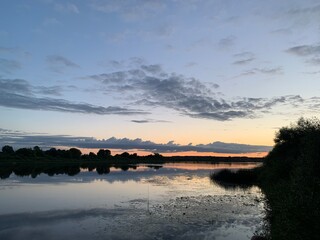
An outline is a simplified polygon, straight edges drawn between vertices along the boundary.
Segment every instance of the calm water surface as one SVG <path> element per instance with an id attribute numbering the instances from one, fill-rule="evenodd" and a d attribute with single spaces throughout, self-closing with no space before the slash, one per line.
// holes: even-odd
<path id="1" fill-rule="evenodd" d="M 250 239 L 256 230 L 261 226 L 264 213 L 264 206 L 263 195 L 258 187 L 254 187 L 247 189 L 225 189 L 212 182 L 209 177 L 210 173 L 226 168 L 252 168 L 257 164 L 180 164 L 166 164 L 157 169 L 142 165 L 126 171 L 119 169 L 111 168 L 108 174 L 99 175 L 94 171 L 83 170 L 77 176 L 57 175 L 52 177 L 42 174 L 36 178 L 11 176 L 4 180 L 0 180 L 0 239 L 80 239 L 226 239 Z"/>

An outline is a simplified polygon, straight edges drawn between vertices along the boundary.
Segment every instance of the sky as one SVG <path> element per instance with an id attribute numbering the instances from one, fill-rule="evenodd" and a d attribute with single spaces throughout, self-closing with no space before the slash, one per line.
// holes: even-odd
<path id="1" fill-rule="evenodd" d="M 113 153 L 126 151 L 144 154 L 159 152 L 165 155 L 229 155 L 264 156 L 271 148 L 277 130 L 304 117 L 318 116 L 320 107 L 320 0 L 240 0 L 72 0 L 0 0 L 0 146 L 8 144 L 15 148 L 39 146 L 45 149 L 52 147 L 79 147 L 83 152 L 96 151 L 100 148 L 110 148 Z"/>

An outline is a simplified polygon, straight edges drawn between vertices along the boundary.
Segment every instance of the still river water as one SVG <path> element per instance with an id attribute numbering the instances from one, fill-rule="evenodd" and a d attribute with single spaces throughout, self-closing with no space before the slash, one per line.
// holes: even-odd
<path id="1" fill-rule="evenodd" d="M 226 168 L 253 168 L 258 164 L 180 164 L 166 164 L 158 169 L 142 165 L 126 171 L 119 169 L 111 168 L 110 173 L 100 175 L 93 171 L 84 170 L 75 176 L 61 175 L 49 176 L 42 174 L 35 178 L 11 175 L 8 179 L 0 180 L 0 239 L 5 240 L 44 240 L 75 239 L 79 240 L 98 239 L 197 239 L 232 240 L 250 239 L 261 225 L 264 217 L 264 197 L 259 188 L 255 187 L 244 189 L 225 189 L 212 182 L 209 177 L 210 173 Z"/>

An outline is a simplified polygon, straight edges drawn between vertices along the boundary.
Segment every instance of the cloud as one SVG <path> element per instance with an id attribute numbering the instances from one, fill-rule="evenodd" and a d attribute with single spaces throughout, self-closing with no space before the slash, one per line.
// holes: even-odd
<path id="1" fill-rule="evenodd" d="M 49 55 L 51 56 L 47 56 L 46 60 L 49 65 L 49 66 L 52 71 L 60 73 L 64 71 L 65 69 L 70 68 L 80 68 L 80 66 L 79 65 L 64 57 L 59 55 Z"/>
<path id="2" fill-rule="evenodd" d="M 36 145 L 47 148 L 58 146 L 73 147 L 95 149 L 106 148 L 110 149 L 133 150 L 137 149 L 143 151 L 151 152 L 168 153 L 192 151 L 201 152 L 224 153 L 237 154 L 257 152 L 265 152 L 271 150 L 270 146 L 251 145 L 231 143 L 215 142 L 207 144 L 199 144 L 195 145 L 191 144 L 185 145 L 177 144 L 173 141 L 163 144 L 150 141 L 145 141 L 139 138 L 133 139 L 112 137 L 108 139 L 97 140 L 97 139 L 90 137 L 78 137 L 63 135 L 28 134 L 2 129 L 0 129 L 0 145 L 5 145 L 9 143 L 14 146 L 32 147 Z M 5 134 L 1 133 L 5 131 Z"/>
<path id="3" fill-rule="evenodd" d="M 54 9 L 59 12 L 64 13 L 74 13 L 79 14 L 80 12 L 78 8 L 75 4 L 69 3 L 64 3 L 66 4 L 58 3 L 60 4 L 55 4 Z"/>
<path id="4" fill-rule="evenodd" d="M 238 60 L 233 62 L 234 65 L 245 65 L 255 60 L 255 58 L 251 57 L 253 58 L 249 58 Z"/>
<path id="5" fill-rule="evenodd" d="M 213 119 L 223 121 L 238 118 L 249 118 L 256 117 L 258 113 L 271 108 L 286 101 L 293 102 L 292 96 L 284 96 L 272 99 L 258 98 L 240 98 L 236 101 L 221 98 L 215 91 L 218 85 L 206 84 L 194 78 L 190 78 L 174 73 L 168 73 L 163 70 L 160 65 L 144 65 L 139 68 L 96 75 L 89 76 L 88 78 L 99 82 L 107 87 L 107 89 L 112 89 L 111 93 L 124 95 L 132 104 L 153 107 L 165 107 L 177 111 L 182 115 L 199 118 Z M 282 73 L 282 68 L 256 68 L 251 70 L 251 74 L 255 74 L 259 73 L 272 75 Z"/>
<path id="6" fill-rule="evenodd" d="M 230 36 L 229 36 L 225 38 L 220 39 L 218 43 L 219 46 L 223 48 L 228 48 L 234 45 L 235 43 L 236 37 L 232 35 Z"/>
<path id="7" fill-rule="evenodd" d="M 131 120 L 131 122 L 140 124 L 147 123 L 168 123 L 171 121 L 161 120 L 145 119 L 141 119 L 143 120 Z"/>
<path id="8" fill-rule="evenodd" d="M 44 27 L 55 26 L 62 24 L 55 18 L 47 18 L 45 19 L 44 20 L 42 24 Z"/>
<path id="9" fill-rule="evenodd" d="M 15 60 L 0 58 L 0 71 L 6 73 L 11 73 L 17 70 L 21 69 L 21 66 L 20 62 L 19 62 Z"/>
<path id="10" fill-rule="evenodd" d="M 14 93 L 28 95 L 38 94 L 51 95 L 61 95 L 62 88 L 59 86 L 53 86 L 49 87 L 41 86 L 33 86 L 29 84 L 26 80 L 20 79 L 1 79 L 0 77 L 0 85 L 1 89 L 0 91 L 10 93 Z"/>
<path id="11" fill-rule="evenodd" d="M 288 35 L 292 34 L 292 29 L 288 28 L 280 28 L 275 30 L 274 30 L 270 32 L 271 34 L 282 35 Z"/>
<path id="12" fill-rule="evenodd" d="M 315 65 L 320 65 L 320 57 L 316 58 L 313 58 L 309 60 L 307 60 L 307 64 L 308 63 Z"/>
<path id="13" fill-rule="evenodd" d="M 91 4 L 92 8 L 97 11 L 110 14 L 111 13 L 118 14 L 123 20 L 130 21 L 135 21 L 148 18 L 154 18 L 167 7 L 164 1 L 158 0 L 149 1 L 149 0 L 122 1 L 115 0 L 105 1 L 100 1 L 94 0 Z"/>
<path id="14" fill-rule="evenodd" d="M 18 50 L 18 48 L 14 48 L 4 47 L 0 47 L 0 53 L 16 53 Z"/>
<path id="15" fill-rule="evenodd" d="M 313 45 L 301 45 L 293 47 L 290 48 L 286 50 L 286 52 L 299 56 L 311 56 L 320 54 L 320 44 L 317 44 Z"/>
<path id="16" fill-rule="evenodd" d="M 320 65 L 320 44 L 315 44 L 311 45 L 300 45 L 287 49 L 286 52 L 297 56 L 307 58 L 307 60 L 305 61 L 307 64 L 316 65 Z"/>
<path id="17" fill-rule="evenodd" d="M 254 61 L 255 59 L 255 55 L 251 52 L 242 52 L 240 53 L 235 54 L 232 56 L 236 59 L 235 60 L 232 64 L 237 65 L 247 65 L 249 63 Z"/>
<path id="18" fill-rule="evenodd" d="M 47 98 L 42 98 L 30 96 L 21 95 L 21 94 L 10 93 L 4 92 L 0 90 L 1 95 L 0 98 L 0 106 L 11 108 L 15 108 L 35 110 L 56 111 L 62 112 L 77 113 L 91 114 L 106 115 L 110 114 L 125 115 L 146 114 L 146 112 L 138 110 L 130 109 L 119 107 L 106 107 L 88 104 L 89 103 L 76 103 L 68 101 L 63 99 Z"/>
<path id="19" fill-rule="evenodd" d="M 111 106 L 107 107 L 93 105 L 86 103 L 78 103 L 72 102 L 62 99 L 53 98 L 45 97 L 40 97 L 36 96 L 37 94 L 50 95 L 60 95 L 61 88 L 57 86 L 50 87 L 38 86 L 40 87 L 35 87 L 29 84 L 27 81 L 19 79 L 9 80 L 11 79 L 0 79 L 0 106 L 11 108 L 16 108 L 36 110 L 54 111 L 76 113 L 94 114 L 105 115 L 109 114 L 126 115 L 143 114 L 147 114 L 147 112 L 139 110 Z"/>
<path id="20" fill-rule="evenodd" d="M 270 75 L 278 74 L 282 74 L 283 72 L 283 71 L 282 67 L 277 67 L 273 68 L 255 68 L 252 70 L 259 73 L 268 74 L 272 74 Z"/>
<path id="21" fill-rule="evenodd" d="M 282 67 L 278 66 L 280 67 L 266 68 L 253 68 L 245 71 L 240 74 L 233 77 L 231 78 L 233 79 L 243 77 L 250 76 L 258 74 L 272 75 L 276 75 L 283 74 L 283 70 Z"/>
<path id="22" fill-rule="evenodd" d="M 288 16 L 293 18 L 294 19 L 296 24 L 301 25 L 306 25 L 310 23 L 315 23 L 320 21 L 320 5 L 318 2 L 318 4 L 311 6 L 312 5 L 305 7 L 299 7 L 293 8 L 287 12 Z"/>

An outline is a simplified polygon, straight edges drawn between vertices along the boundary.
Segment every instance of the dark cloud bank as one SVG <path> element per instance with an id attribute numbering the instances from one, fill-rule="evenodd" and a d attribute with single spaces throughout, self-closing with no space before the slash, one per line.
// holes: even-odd
<path id="1" fill-rule="evenodd" d="M 16 147 L 16 148 L 29 146 L 32 147 L 36 145 L 45 148 L 60 146 L 84 148 L 94 149 L 107 148 L 111 149 L 132 150 L 136 149 L 149 152 L 169 153 L 190 151 L 201 152 L 224 153 L 236 154 L 258 152 L 265 152 L 271 150 L 270 146 L 249 145 L 241 144 L 217 142 L 206 144 L 199 144 L 195 145 L 191 144 L 187 145 L 183 145 L 177 144 L 172 141 L 164 144 L 161 144 L 150 141 L 145 141 L 139 138 L 135 139 L 121 138 L 121 139 L 113 137 L 108 139 L 98 140 L 91 137 L 78 137 L 63 135 L 29 134 L 17 131 L 12 131 L 0 128 L 0 145 L 2 146 L 8 144 Z"/>
<path id="2" fill-rule="evenodd" d="M 160 65 L 141 65 L 140 67 L 127 70 L 88 76 L 89 79 L 100 82 L 107 89 L 112 89 L 112 93 L 120 94 L 129 98 L 134 104 L 152 107 L 163 107 L 175 110 L 181 114 L 189 117 L 211 119 L 222 121 L 229 120 L 236 118 L 256 118 L 258 114 L 269 110 L 273 107 L 280 104 L 289 104 L 296 105 L 305 101 L 298 95 L 290 95 L 277 97 L 269 99 L 265 98 L 239 98 L 233 101 L 221 98 L 215 91 L 218 85 L 214 89 L 194 78 L 188 78 L 182 75 L 174 73 L 168 73 L 163 70 Z M 255 73 L 274 74 L 279 73 L 282 69 L 255 69 Z"/>

